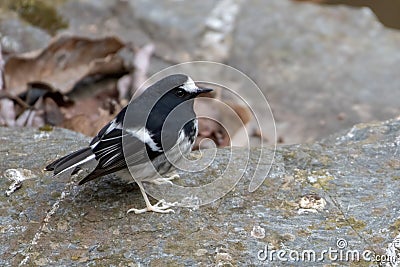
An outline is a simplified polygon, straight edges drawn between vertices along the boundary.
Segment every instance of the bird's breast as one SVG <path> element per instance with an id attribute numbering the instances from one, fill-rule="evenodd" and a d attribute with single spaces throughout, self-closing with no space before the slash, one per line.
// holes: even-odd
<path id="1" fill-rule="evenodd" d="M 182 130 L 184 135 L 185 136 L 189 139 L 188 141 L 193 144 L 198 134 L 198 122 L 197 118 L 196 118 L 186 123 Z"/>

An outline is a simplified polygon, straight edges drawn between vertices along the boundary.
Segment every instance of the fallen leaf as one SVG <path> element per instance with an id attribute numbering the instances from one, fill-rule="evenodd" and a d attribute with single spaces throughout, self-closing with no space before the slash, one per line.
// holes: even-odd
<path id="1" fill-rule="evenodd" d="M 248 144 L 248 136 L 247 125 L 251 120 L 251 113 L 247 106 L 223 95 L 218 87 L 211 93 L 205 94 L 206 98 L 199 98 L 195 100 L 195 111 L 198 117 L 199 127 L 199 132 L 193 149 L 206 148 L 211 148 L 214 146 L 221 147 L 225 147 L 230 145 L 241 146 Z M 206 138 L 209 140 L 205 142 Z"/>
<path id="2" fill-rule="evenodd" d="M 64 116 L 56 102 L 55 102 L 52 98 L 48 97 L 44 99 L 44 109 L 45 115 L 44 119 L 46 124 L 57 126 L 55 125 L 61 125 L 64 119 Z"/>
<path id="3" fill-rule="evenodd" d="M 123 53 L 125 59 L 131 59 L 131 62 L 126 62 L 125 64 L 133 67 L 134 71 L 126 75 L 119 79 L 117 86 L 119 94 L 120 101 L 125 100 L 130 100 L 133 96 L 138 97 L 146 88 L 142 86 L 147 79 L 147 74 L 150 62 L 151 57 L 154 51 L 155 47 L 153 44 L 148 44 L 138 49 L 134 49 L 135 54 L 132 54 L 132 48 L 127 56 L 126 50 L 124 54 Z"/>
<path id="4" fill-rule="evenodd" d="M 97 91 L 97 93 L 93 93 L 85 96 L 81 95 L 75 98 L 74 106 L 62 107 L 61 110 L 65 119 L 61 126 L 68 129 L 80 132 L 87 135 L 92 136 L 96 135 L 99 130 L 112 119 L 122 108 L 121 104 L 118 101 L 118 94 L 114 82 L 109 84 L 103 84 L 101 90 Z M 92 90 L 87 88 L 86 90 Z"/>
<path id="5" fill-rule="evenodd" d="M 63 122 L 62 127 L 78 132 L 82 133 L 89 136 L 95 136 L 109 121 L 113 119 L 116 114 L 109 114 L 106 110 L 99 109 L 97 114 L 93 116 L 85 114 L 81 114 L 74 116 L 71 118 L 67 119 Z"/>
<path id="6" fill-rule="evenodd" d="M 125 46 L 121 41 L 113 37 L 109 37 L 101 39 L 92 39 L 81 37 L 74 37 L 62 36 L 54 41 L 47 47 L 43 50 L 38 52 L 12 56 L 8 58 L 4 68 L 5 82 L 7 86 L 7 90 L 11 91 L 14 95 L 18 95 L 24 92 L 28 83 L 39 82 L 46 83 L 57 89 L 61 93 L 65 94 L 71 91 L 77 83 L 87 77 L 98 75 L 114 75 L 117 73 L 126 73 L 127 71 L 124 66 L 123 61 L 116 53 Z"/>
<path id="7" fill-rule="evenodd" d="M 44 117 L 43 102 L 43 98 L 41 97 L 36 101 L 35 105 L 31 108 L 25 109 L 18 117 L 16 121 L 16 126 L 35 127 L 40 127 L 44 125 L 45 124 Z"/>

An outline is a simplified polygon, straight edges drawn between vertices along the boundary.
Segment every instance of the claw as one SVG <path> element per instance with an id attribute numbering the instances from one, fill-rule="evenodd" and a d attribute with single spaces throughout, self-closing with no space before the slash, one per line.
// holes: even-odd
<path id="1" fill-rule="evenodd" d="M 136 214 L 144 213 L 150 211 L 160 213 L 170 213 L 170 212 L 174 213 L 174 210 L 173 210 L 169 208 L 173 206 L 164 200 L 162 200 L 158 201 L 155 205 L 151 205 L 146 193 L 144 190 L 143 186 L 139 181 L 138 184 L 146 204 L 146 208 L 140 209 L 132 208 L 127 211 L 127 213 L 133 212 Z M 173 182 L 167 181 L 171 183 Z M 170 178 L 165 178 L 168 179 Z"/>
<path id="2" fill-rule="evenodd" d="M 174 213 L 174 210 L 170 209 L 171 205 L 166 204 L 165 200 L 160 200 L 154 205 L 150 205 L 145 208 L 141 209 L 132 208 L 127 211 L 127 213 L 133 212 L 136 214 L 144 213 L 150 211 L 160 213 L 170 213 L 170 212 Z"/>
<path id="3" fill-rule="evenodd" d="M 149 183 L 152 183 L 158 185 L 167 184 L 171 184 L 171 185 L 173 184 L 172 180 L 173 180 L 180 177 L 177 173 L 172 174 L 170 177 L 164 178 L 159 178 L 152 180 L 149 181 Z"/>
<path id="4" fill-rule="evenodd" d="M 175 179 L 173 178 L 159 178 L 155 179 L 148 182 L 154 184 L 158 185 L 167 184 L 171 184 L 172 186 L 173 182 L 171 180 Z"/>

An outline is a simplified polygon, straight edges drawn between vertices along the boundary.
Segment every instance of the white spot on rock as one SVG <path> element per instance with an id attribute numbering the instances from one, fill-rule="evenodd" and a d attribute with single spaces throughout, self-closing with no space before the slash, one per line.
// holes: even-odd
<path id="1" fill-rule="evenodd" d="M 251 236 L 256 238 L 261 239 L 265 237 L 265 229 L 260 226 L 256 225 L 258 226 L 254 226 L 251 232 Z"/>
<path id="2" fill-rule="evenodd" d="M 327 202 L 323 198 L 316 194 L 308 194 L 303 196 L 302 196 L 298 202 L 299 206 L 298 214 L 309 213 L 318 213 L 318 211 L 323 211 L 326 206 Z"/>
<path id="3" fill-rule="evenodd" d="M 41 132 L 38 134 L 34 134 L 34 136 L 33 136 L 35 140 L 42 139 L 48 139 L 50 135 L 48 132 Z"/>
<path id="4" fill-rule="evenodd" d="M 33 174 L 33 172 L 27 169 L 18 168 L 16 169 L 8 169 L 4 171 L 3 176 L 9 180 L 13 182 L 12 183 L 6 191 L 4 195 L 9 196 L 14 192 L 22 187 L 22 182 L 25 180 L 29 179 L 36 178 L 36 175 Z"/>
<path id="5" fill-rule="evenodd" d="M 207 254 L 209 252 L 205 249 L 198 249 L 195 253 L 196 256 L 201 257 Z"/>

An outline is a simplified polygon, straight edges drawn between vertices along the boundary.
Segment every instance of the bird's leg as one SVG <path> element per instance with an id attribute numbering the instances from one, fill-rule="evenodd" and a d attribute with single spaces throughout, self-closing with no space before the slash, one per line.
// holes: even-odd
<path id="1" fill-rule="evenodd" d="M 151 211 L 160 213 L 164 213 L 175 212 L 171 209 L 169 209 L 171 206 L 163 200 L 158 201 L 155 205 L 151 205 L 151 204 L 145 191 L 141 182 L 137 182 L 137 183 L 139 186 L 141 192 L 146 204 L 146 208 L 140 209 L 138 209 L 132 208 L 127 211 L 127 213 L 133 212 L 136 214 L 144 213 L 148 211 Z"/>
<path id="2" fill-rule="evenodd" d="M 172 180 L 173 180 L 180 177 L 176 172 L 172 172 L 170 176 L 165 178 L 157 178 L 153 180 L 148 181 L 146 182 L 152 183 L 157 185 L 168 184 L 173 184 Z"/>

